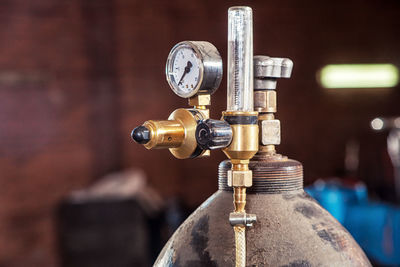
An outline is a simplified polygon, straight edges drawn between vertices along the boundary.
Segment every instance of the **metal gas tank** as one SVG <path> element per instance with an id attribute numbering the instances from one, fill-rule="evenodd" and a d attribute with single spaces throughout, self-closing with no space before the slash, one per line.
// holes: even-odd
<path id="1" fill-rule="evenodd" d="M 302 163 L 282 157 L 270 159 L 257 156 L 250 162 L 250 167 L 253 171 L 253 186 L 248 190 L 246 210 L 257 215 L 257 222 L 246 230 L 247 250 L 247 266 L 371 266 L 365 254 L 352 237 L 334 218 L 303 190 Z M 219 190 L 204 202 L 177 230 L 165 246 L 153 266 L 235 266 L 235 255 L 234 232 L 228 220 L 232 207 L 232 195 L 231 188 L 226 185 L 226 174 L 231 166 L 229 161 L 222 161 L 219 167 Z"/>

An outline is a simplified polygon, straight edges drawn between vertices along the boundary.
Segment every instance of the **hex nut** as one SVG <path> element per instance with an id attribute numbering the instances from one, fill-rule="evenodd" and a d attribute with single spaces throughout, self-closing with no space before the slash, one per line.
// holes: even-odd
<path id="1" fill-rule="evenodd" d="M 206 106 L 211 104 L 211 98 L 209 94 L 205 94 L 201 95 L 196 95 L 190 98 L 189 99 L 189 105 L 192 106 Z"/>
<path id="2" fill-rule="evenodd" d="M 279 145 L 280 143 L 281 136 L 280 131 L 280 121 L 278 120 L 263 120 L 261 123 L 261 143 L 264 145 Z"/>
<path id="3" fill-rule="evenodd" d="M 251 187 L 252 185 L 252 171 L 248 170 L 249 171 L 236 171 L 228 170 L 227 174 L 228 180 L 228 186 L 239 187 Z"/>
<path id="4" fill-rule="evenodd" d="M 260 110 L 262 110 L 266 108 L 266 95 L 264 91 L 255 91 L 254 94 L 254 109 L 260 112 Z"/>
<path id="5" fill-rule="evenodd" d="M 266 90 L 262 91 L 255 91 L 254 94 L 254 108 L 259 112 L 268 112 L 273 113 L 277 111 L 276 91 L 272 90 Z"/>

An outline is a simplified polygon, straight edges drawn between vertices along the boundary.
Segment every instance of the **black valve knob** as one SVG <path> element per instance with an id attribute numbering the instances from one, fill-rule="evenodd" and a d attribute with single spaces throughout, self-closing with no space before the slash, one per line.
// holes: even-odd
<path id="1" fill-rule="evenodd" d="M 136 142 L 140 144 L 145 144 L 149 142 L 150 140 L 150 131 L 147 127 L 143 126 L 139 126 L 132 130 L 131 135 L 132 139 Z"/>
<path id="2" fill-rule="evenodd" d="M 227 147 L 231 143 L 232 137 L 232 130 L 229 124 L 225 121 L 208 119 L 201 122 L 197 125 L 196 132 L 196 139 L 199 146 L 200 147 L 205 150 L 210 150 Z"/>

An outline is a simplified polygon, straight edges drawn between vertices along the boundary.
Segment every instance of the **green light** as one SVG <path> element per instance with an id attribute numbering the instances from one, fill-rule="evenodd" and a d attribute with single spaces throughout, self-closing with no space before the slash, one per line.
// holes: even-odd
<path id="1" fill-rule="evenodd" d="M 399 72 L 397 67 L 392 64 L 339 64 L 335 65 L 327 65 L 320 70 L 319 79 L 322 86 L 326 88 L 376 88 L 393 87 L 397 85 L 399 80 Z"/>

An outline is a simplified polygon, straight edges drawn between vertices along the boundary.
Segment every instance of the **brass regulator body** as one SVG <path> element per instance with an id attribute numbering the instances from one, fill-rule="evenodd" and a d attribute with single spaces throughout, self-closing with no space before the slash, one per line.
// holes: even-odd
<path id="1" fill-rule="evenodd" d="M 211 96 L 218 88 L 222 79 L 222 60 L 218 51 L 211 43 L 200 41 L 183 41 L 173 47 L 168 57 L 166 67 L 166 74 L 167 80 L 173 92 L 179 96 L 189 99 L 190 108 L 179 108 L 172 112 L 167 120 L 150 120 L 132 130 L 132 138 L 138 143 L 142 144 L 148 149 L 168 148 L 175 158 L 182 159 L 210 156 L 210 150 L 221 149 L 230 160 L 233 165 L 227 174 L 227 184 L 233 188 L 233 196 L 234 210 L 229 217 L 229 223 L 234 227 L 236 248 L 236 266 L 246 266 L 246 252 L 245 231 L 246 227 L 252 226 L 256 219 L 256 215 L 246 213 L 246 188 L 253 186 L 252 172 L 249 168 L 249 161 L 257 152 L 275 154 L 274 146 L 280 143 L 280 128 L 279 121 L 275 120 L 273 114 L 276 110 L 276 95 L 275 90 L 276 78 L 289 77 L 292 66 L 291 61 L 259 56 L 253 58 L 253 37 L 252 10 L 248 7 L 231 7 L 228 12 L 228 53 L 227 110 L 223 112 L 221 120 L 209 119 L 209 107 L 211 103 Z M 280 66 L 286 65 L 286 69 Z"/>

